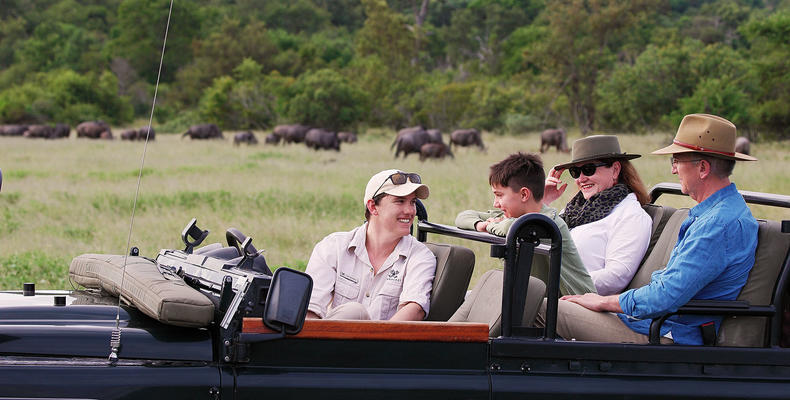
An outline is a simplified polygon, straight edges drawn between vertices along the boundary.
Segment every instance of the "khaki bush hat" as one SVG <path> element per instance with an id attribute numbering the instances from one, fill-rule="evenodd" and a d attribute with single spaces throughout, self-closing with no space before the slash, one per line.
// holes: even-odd
<path id="1" fill-rule="evenodd" d="M 553 168 L 556 170 L 565 169 L 577 163 L 591 160 L 602 159 L 620 159 L 631 160 L 642 156 L 638 154 L 629 154 L 621 152 L 619 142 L 616 136 L 610 135 L 594 135 L 578 139 L 572 144 L 572 159 L 570 162 L 558 165 Z"/>
<path id="2" fill-rule="evenodd" d="M 368 200 L 379 194 L 384 193 L 396 196 L 406 196 L 412 193 L 416 194 L 417 198 L 422 199 L 426 199 L 429 195 L 429 189 L 427 185 L 420 183 L 416 183 L 412 181 L 411 175 L 420 175 L 408 173 L 395 169 L 388 169 L 380 172 L 371 177 L 366 186 L 365 195 L 362 203 L 366 205 Z M 400 184 L 393 183 L 392 176 L 399 173 L 410 177 L 404 183 Z"/>
<path id="3" fill-rule="evenodd" d="M 721 158 L 742 161 L 757 161 L 757 159 L 741 153 L 735 152 L 736 128 L 733 123 L 721 117 L 708 114 L 689 114 L 683 118 L 672 144 L 664 148 L 652 152 L 652 154 L 673 154 L 690 152 L 707 154 Z"/>

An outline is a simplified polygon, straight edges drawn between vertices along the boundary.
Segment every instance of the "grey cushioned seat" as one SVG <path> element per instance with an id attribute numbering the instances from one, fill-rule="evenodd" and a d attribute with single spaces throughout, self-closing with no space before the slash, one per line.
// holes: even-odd
<path id="1" fill-rule="evenodd" d="M 470 283 L 475 261 L 475 255 L 473 251 L 462 246 L 443 244 L 426 243 L 427 247 L 433 252 L 437 259 L 437 265 L 431 298 L 429 313 L 426 319 L 430 321 L 447 321 L 459 307 L 464 300 L 465 295 Z"/>
<path id="2" fill-rule="evenodd" d="M 679 231 L 683 221 L 687 218 L 689 210 L 684 207 L 673 212 L 664 225 L 652 249 L 650 249 L 629 285 L 626 289 L 635 289 L 647 285 L 650 281 L 651 275 L 654 271 L 666 267 L 673 249 L 677 241 Z"/>
<path id="3" fill-rule="evenodd" d="M 747 301 L 753 306 L 768 305 L 772 304 L 773 297 L 777 280 L 788 254 L 790 247 L 790 235 L 781 233 L 781 223 L 774 221 L 759 220 L 758 244 L 755 256 L 755 263 L 744 286 L 737 299 Z M 766 317 L 731 317 L 724 318 L 718 336 L 718 345 L 725 346 L 752 347 L 761 347 L 765 345 L 765 340 L 767 321 Z"/>
<path id="4" fill-rule="evenodd" d="M 489 337 L 498 337 L 501 333 L 501 321 L 503 278 L 504 274 L 502 270 L 488 270 L 479 280 L 467 298 L 455 314 L 450 318 L 449 322 L 473 322 L 486 323 L 490 326 Z M 544 282 L 536 278 L 530 277 L 523 317 L 524 325 L 531 325 L 534 320 L 547 288 Z"/>
<path id="5" fill-rule="evenodd" d="M 667 223 L 676 210 L 674 207 L 657 205 L 649 203 L 641 206 L 652 219 L 651 236 L 649 244 L 644 257 L 640 263 L 640 267 L 644 262 L 651 253 L 657 242 Z"/>

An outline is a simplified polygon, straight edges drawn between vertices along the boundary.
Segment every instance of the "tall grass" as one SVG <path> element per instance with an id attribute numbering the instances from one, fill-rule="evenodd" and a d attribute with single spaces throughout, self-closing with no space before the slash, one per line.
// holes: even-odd
<path id="1" fill-rule="evenodd" d="M 432 191 L 425 203 L 431 221 L 450 224 L 461 209 L 490 209 L 492 200 L 487 181 L 488 167 L 513 151 L 536 151 L 540 145 L 538 135 L 508 136 L 485 135 L 486 153 L 475 149 L 455 149 L 455 159 L 420 162 L 415 155 L 394 161 L 389 147 L 394 132 L 381 131 L 364 136 L 358 144 L 344 145 L 341 152 L 315 152 L 302 145 L 234 147 L 229 140 L 200 142 L 169 135 L 158 135 L 156 142 L 149 143 L 130 244 L 139 247 L 142 255 L 152 257 L 162 248 L 181 248 L 180 233 L 186 223 L 195 216 L 200 227 L 211 231 L 206 243 L 224 241 L 224 230 L 232 226 L 251 236 L 271 266 L 289 266 L 303 269 L 314 244 L 330 232 L 352 229 L 363 221 L 362 195 L 369 176 L 389 167 L 420 173 Z M 117 141 L 110 142 L 81 139 L 42 141 L 0 136 L 0 164 L 4 177 L 0 201 L 0 289 L 19 289 L 22 282 L 37 282 L 40 289 L 70 288 L 67 278 L 68 263 L 74 256 L 85 253 L 124 254 L 126 245 L 143 144 Z M 762 161 L 737 165 L 733 179 L 740 189 L 790 194 L 790 143 L 757 143 L 752 153 Z M 648 187 L 661 182 L 678 182 L 670 172 L 668 157 L 646 156 L 633 161 Z M 623 150 L 645 154 L 670 142 L 671 133 L 644 136 L 620 135 Z M 477 253 L 476 277 L 501 263 L 488 257 L 489 246 L 429 235 L 429 240 L 463 244 Z M 790 219 L 790 211 L 755 206 L 754 215 L 775 219 Z M 547 167 L 569 160 L 570 155 L 549 150 L 543 157 Z M 573 195 L 572 180 L 565 174 L 570 189 L 554 205 L 560 208 Z M 687 199 L 668 199 L 668 205 L 694 205 Z"/>

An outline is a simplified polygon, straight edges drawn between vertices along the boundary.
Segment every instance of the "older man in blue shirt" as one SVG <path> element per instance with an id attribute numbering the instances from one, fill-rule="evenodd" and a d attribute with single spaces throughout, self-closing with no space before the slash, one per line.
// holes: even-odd
<path id="1" fill-rule="evenodd" d="M 619 295 L 605 296 L 590 293 L 563 297 L 559 304 L 557 331 L 563 338 L 593 341 L 647 343 L 650 319 L 674 311 L 692 299 L 723 300 L 736 300 L 754 263 L 758 226 L 743 198 L 729 179 L 736 160 L 755 161 L 755 158 L 735 152 L 736 128 L 731 122 L 721 117 L 704 114 L 691 114 L 684 117 L 672 145 L 653 152 L 653 154 L 672 154 L 672 173 L 678 175 L 683 193 L 687 194 L 699 204 L 691 209 L 688 217 L 681 226 L 677 242 L 665 269 L 654 272 L 648 285 L 627 291 Z M 703 343 L 700 325 L 714 321 L 717 331 L 722 317 L 687 315 L 677 315 L 669 318 L 662 327 L 662 342 L 698 345 Z"/>

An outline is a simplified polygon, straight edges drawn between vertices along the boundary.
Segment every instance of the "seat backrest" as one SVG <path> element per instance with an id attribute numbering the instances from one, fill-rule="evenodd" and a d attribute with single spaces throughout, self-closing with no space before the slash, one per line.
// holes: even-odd
<path id="1" fill-rule="evenodd" d="M 501 322 L 502 300 L 503 280 L 504 274 L 502 270 L 489 270 L 481 276 L 477 283 L 461 306 L 450 318 L 448 322 L 479 322 L 489 324 L 489 337 L 498 337 L 501 333 Z M 522 319 L 526 325 L 530 325 L 534 319 L 546 291 L 546 285 L 539 279 L 530 276 L 524 312 Z"/>
<path id="2" fill-rule="evenodd" d="M 649 203 L 641 206 L 652 219 L 651 236 L 649 244 L 644 256 L 639 265 L 642 265 L 654 248 L 662 232 L 671 216 L 676 210 L 674 207 L 664 206 Z"/>
<path id="3" fill-rule="evenodd" d="M 747 301 L 752 305 L 770 305 L 773 301 L 781 301 L 781 294 L 774 296 L 777 281 L 790 253 L 790 235 L 781 233 L 781 224 L 777 221 L 759 220 L 758 243 L 755 255 L 755 263 L 750 272 L 746 283 L 739 294 L 738 299 Z M 718 336 L 718 345 L 725 346 L 750 347 L 761 347 L 765 345 L 767 317 L 730 317 L 724 319 L 720 328 Z M 781 308 L 776 311 L 781 313 Z"/>
<path id="4" fill-rule="evenodd" d="M 475 255 L 473 251 L 467 248 L 457 245 L 425 243 L 428 248 L 433 252 L 437 260 L 436 270 L 430 304 L 429 314 L 426 319 L 430 321 L 447 321 L 463 302 L 470 283 L 475 261 Z"/>
<path id="5" fill-rule="evenodd" d="M 686 207 L 672 211 L 671 215 L 667 218 L 663 215 L 659 218 L 666 218 L 666 221 L 661 230 L 655 229 L 659 233 L 651 250 L 650 247 L 643 261 L 626 290 L 638 288 L 647 285 L 650 281 L 651 275 L 653 272 L 666 266 L 669 260 L 672 251 L 677 241 L 680 228 L 684 220 L 687 218 L 689 210 Z M 662 210 L 662 214 L 666 211 L 671 211 L 672 207 L 668 207 L 667 210 Z M 654 217 L 654 227 L 656 228 L 656 220 Z M 653 238 L 651 238 L 651 243 L 653 242 Z"/>

